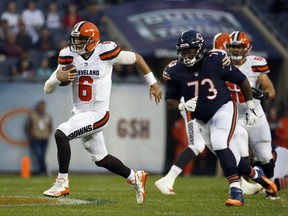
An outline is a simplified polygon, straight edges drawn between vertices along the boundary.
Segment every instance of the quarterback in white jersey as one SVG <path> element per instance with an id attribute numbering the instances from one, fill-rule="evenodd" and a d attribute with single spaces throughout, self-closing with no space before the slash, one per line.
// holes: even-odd
<path id="1" fill-rule="evenodd" d="M 76 24 L 73 28 L 70 37 L 69 46 L 60 51 L 58 59 L 58 67 L 45 83 L 44 90 L 47 94 L 52 93 L 60 85 L 66 85 L 70 84 L 72 92 L 73 109 L 72 110 L 73 116 L 67 121 L 59 125 L 54 135 L 56 140 L 59 169 L 58 176 L 53 186 L 49 189 L 43 192 L 45 196 L 55 197 L 64 196 L 69 194 L 69 182 L 68 175 L 71 153 L 69 141 L 78 138 L 80 138 L 91 159 L 95 164 L 123 177 L 133 186 L 136 192 L 136 196 L 137 204 L 143 204 L 145 197 L 145 185 L 147 174 L 143 171 L 135 171 L 127 167 L 117 158 L 107 153 L 107 151 L 103 134 L 103 129 L 107 126 L 109 119 L 109 103 L 112 83 L 111 78 L 114 63 L 123 64 L 135 64 L 141 71 L 150 87 L 150 98 L 154 98 L 157 105 L 162 100 L 162 93 L 153 74 L 141 55 L 128 51 L 121 51 L 120 47 L 115 43 L 111 41 L 100 42 L 100 34 L 98 28 L 91 22 L 82 21 Z"/>
<path id="2" fill-rule="evenodd" d="M 247 158 L 249 154 L 248 149 L 248 144 L 250 145 L 253 153 L 253 163 L 256 165 L 261 166 L 265 174 L 268 178 L 272 178 L 274 173 L 274 163 L 272 155 L 271 133 L 267 119 L 261 105 L 261 101 L 266 99 L 270 100 L 275 97 L 275 89 L 272 82 L 267 75 L 269 72 L 269 67 L 265 58 L 257 56 L 248 56 L 249 53 L 252 47 L 250 43 L 250 40 L 247 34 L 243 32 L 235 31 L 230 34 L 230 41 L 226 45 L 226 49 L 230 56 L 233 65 L 235 65 L 248 78 L 250 85 L 253 90 L 254 101 L 255 107 L 255 111 L 258 117 L 257 124 L 248 127 L 245 123 L 245 105 L 246 103 L 239 86 L 229 83 L 227 84 L 230 90 L 234 101 L 237 102 L 238 114 L 238 126 L 235 136 L 240 150 L 241 156 L 246 156 Z"/>

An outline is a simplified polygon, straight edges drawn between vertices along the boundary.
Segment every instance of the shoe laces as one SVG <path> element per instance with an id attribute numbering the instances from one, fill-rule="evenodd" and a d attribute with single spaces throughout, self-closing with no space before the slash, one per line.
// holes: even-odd
<path id="1" fill-rule="evenodd" d="M 53 185 L 51 189 L 59 189 L 57 188 L 62 187 L 62 184 L 66 182 L 65 181 L 62 177 L 61 179 L 55 179 L 57 180 L 53 183 L 51 184 Z"/>
<path id="2" fill-rule="evenodd" d="M 137 191 L 141 189 L 141 182 L 139 178 L 139 176 L 135 171 L 135 179 L 131 181 L 130 180 L 126 181 Z"/>
<path id="3" fill-rule="evenodd" d="M 263 173 L 262 169 L 258 167 L 254 167 L 255 172 L 259 175 L 258 176 L 256 179 L 253 179 L 258 183 L 265 187 L 269 186 L 270 185 L 266 182 L 265 182 L 263 178 L 262 178 L 264 173 Z"/>

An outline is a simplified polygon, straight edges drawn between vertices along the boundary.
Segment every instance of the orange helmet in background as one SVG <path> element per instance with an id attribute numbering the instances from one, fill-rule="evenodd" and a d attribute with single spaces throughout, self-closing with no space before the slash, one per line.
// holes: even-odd
<path id="1" fill-rule="evenodd" d="M 232 60 L 238 61 L 244 59 L 249 53 L 252 48 L 251 43 L 250 45 L 250 40 L 247 34 L 243 32 L 237 31 L 235 31 L 230 34 L 230 42 L 226 45 L 228 53 L 230 54 Z"/>
<path id="2" fill-rule="evenodd" d="M 226 50 L 226 44 L 230 42 L 230 38 L 229 33 L 219 33 L 215 35 L 213 39 L 213 49 L 217 49 Z"/>
<path id="3" fill-rule="evenodd" d="M 100 41 L 100 33 L 98 29 L 93 23 L 85 21 L 81 21 L 81 22 L 76 23 L 71 32 L 69 43 L 69 47 L 71 51 L 81 55 L 85 54 L 85 53 L 93 51 L 97 45 Z"/>

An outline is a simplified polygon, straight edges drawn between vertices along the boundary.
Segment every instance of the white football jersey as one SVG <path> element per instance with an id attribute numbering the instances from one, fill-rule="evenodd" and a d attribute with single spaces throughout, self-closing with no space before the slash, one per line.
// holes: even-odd
<path id="1" fill-rule="evenodd" d="M 65 48 L 60 51 L 58 60 L 59 64 L 72 64 L 76 67 L 77 71 L 77 77 L 71 84 L 72 91 L 73 113 L 76 114 L 80 112 L 84 112 L 92 110 L 99 111 L 103 110 L 105 111 L 109 111 L 109 104 L 112 82 L 111 78 L 112 74 L 112 70 L 114 62 L 113 60 L 118 56 L 121 50 L 116 43 L 109 41 L 105 41 L 97 45 L 92 55 L 87 59 L 70 51 L 69 47 Z"/>
<path id="2" fill-rule="evenodd" d="M 240 66 L 235 65 L 242 73 L 246 75 L 246 76 L 249 81 L 251 87 L 257 88 L 257 77 L 263 73 L 269 73 L 269 68 L 266 59 L 258 56 L 247 56 L 245 62 Z M 245 114 L 247 110 L 246 102 L 244 97 L 239 86 L 236 85 L 231 83 L 227 83 L 234 101 L 237 103 L 238 112 L 239 114 L 239 118 L 241 118 L 245 117 Z M 263 115 L 264 113 L 261 105 L 261 101 L 257 99 L 254 99 L 255 109 L 257 115 Z"/>

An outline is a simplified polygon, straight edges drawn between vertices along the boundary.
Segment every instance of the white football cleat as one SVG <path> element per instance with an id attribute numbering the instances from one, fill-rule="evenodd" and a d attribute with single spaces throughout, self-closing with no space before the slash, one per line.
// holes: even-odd
<path id="1" fill-rule="evenodd" d="M 46 196 L 53 197 L 57 197 L 69 195 L 69 179 L 59 178 L 57 178 L 55 182 L 51 188 L 43 192 L 44 195 Z"/>
<path id="2" fill-rule="evenodd" d="M 242 176 L 240 179 L 240 185 L 243 192 L 243 194 L 249 195 L 253 195 L 259 193 L 263 188 L 260 184 L 256 183 L 250 183 L 246 181 Z"/>
<path id="3" fill-rule="evenodd" d="M 166 195 L 175 195 L 175 193 L 173 189 L 173 187 L 174 181 L 169 179 L 165 177 L 162 177 L 162 178 L 156 181 L 155 184 L 156 188 L 162 193 Z"/>
<path id="4" fill-rule="evenodd" d="M 148 174 L 149 173 L 147 173 L 143 171 L 135 171 L 135 181 L 128 181 L 128 183 L 132 185 L 134 187 L 136 194 L 136 200 L 137 204 L 143 204 L 145 200 L 146 195 L 145 186 Z"/>

